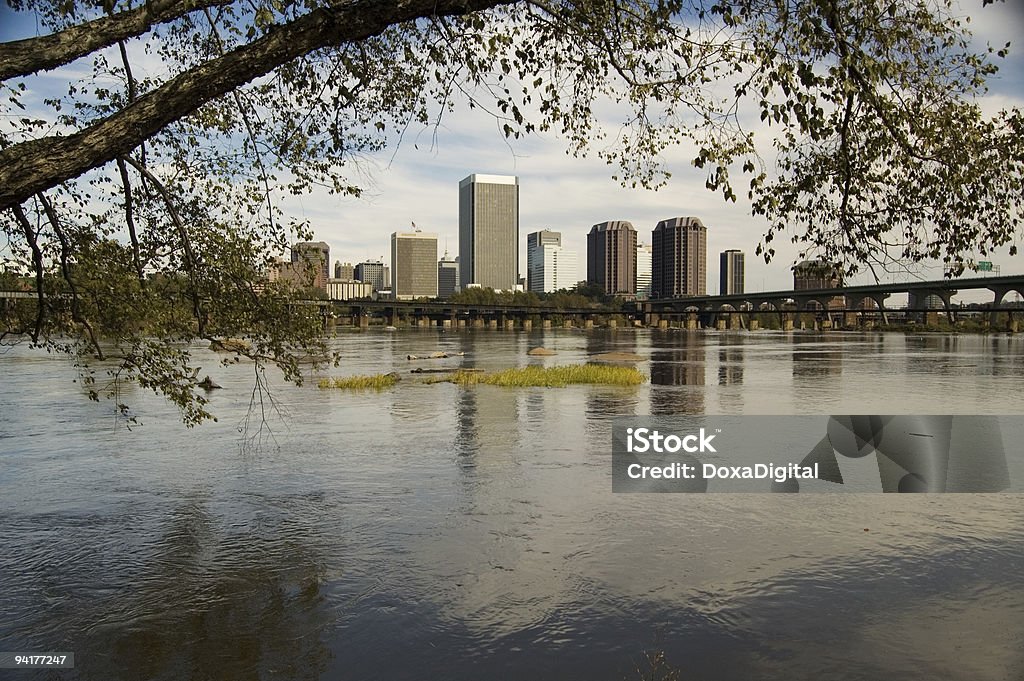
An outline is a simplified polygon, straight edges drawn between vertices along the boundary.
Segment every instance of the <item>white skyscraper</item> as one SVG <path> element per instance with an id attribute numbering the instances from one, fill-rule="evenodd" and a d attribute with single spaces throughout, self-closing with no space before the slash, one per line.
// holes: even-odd
<path id="1" fill-rule="evenodd" d="M 636 294 L 638 298 L 643 299 L 649 298 L 651 293 L 652 267 L 652 247 L 648 244 L 638 244 L 637 249 L 636 282 Z"/>
<path id="2" fill-rule="evenodd" d="M 548 293 L 575 286 L 579 280 L 578 258 L 576 252 L 565 249 L 561 246 L 561 233 L 546 229 L 527 235 L 527 290 Z"/>

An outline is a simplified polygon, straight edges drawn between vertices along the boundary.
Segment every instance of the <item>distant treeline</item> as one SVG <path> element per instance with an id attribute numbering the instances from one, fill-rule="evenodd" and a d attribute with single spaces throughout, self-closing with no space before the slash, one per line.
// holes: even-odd
<path id="1" fill-rule="evenodd" d="M 509 305 L 545 307 L 556 309 L 588 308 L 611 312 L 621 311 L 623 300 L 620 298 L 607 294 L 599 284 L 582 283 L 571 289 L 564 289 L 550 293 L 539 293 L 531 291 L 496 291 L 492 288 L 474 287 L 465 289 L 454 294 L 447 299 L 451 302 L 465 304 L 490 305 Z"/>

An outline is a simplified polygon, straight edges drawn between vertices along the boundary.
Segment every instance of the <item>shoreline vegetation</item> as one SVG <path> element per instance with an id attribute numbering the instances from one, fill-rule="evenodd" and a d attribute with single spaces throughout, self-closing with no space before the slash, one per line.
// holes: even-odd
<path id="1" fill-rule="evenodd" d="M 465 386 L 482 384 L 506 387 L 564 387 L 570 385 L 636 386 L 648 381 L 645 374 L 633 367 L 607 364 L 589 364 L 562 365 L 546 367 L 532 366 L 511 368 L 490 372 L 454 368 L 448 373 L 420 381 L 425 384 L 448 383 Z M 401 378 L 395 371 L 387 374 L 330 378 L 321 378 L 318 383 L 319 389 L 381 390 L 393 387 Z"/>

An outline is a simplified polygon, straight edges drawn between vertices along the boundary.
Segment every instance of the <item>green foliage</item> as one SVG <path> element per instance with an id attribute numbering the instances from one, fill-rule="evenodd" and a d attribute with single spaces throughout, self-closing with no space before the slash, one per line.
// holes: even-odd
<path id="1" fill-rule="evenodd" d="M 551 293 L 539 293 L 531 291 L 496 291 L 488 287 L 475 287 L 463 289 L 449 297 L 450 302 L 475 305 L 509 305 L 552 308 L 557 310 L 574 309 L 595 309 L 612 312 L 620 310 L 622 306 L 622 300 L 607 294 L 598 284 L 582 284 L 572 289 L 564 289 Z"/>
<path id="2" fill-rule="evenodd" d="M 452 376 L 439 380 L 452 382 L 462 385 L 484 384 L 508 387 L 562 387 L 574 384 L 592 384 L 626 386 L 638 385 L 646 382 L 646 376 L 635 368 L 602 364 L 585 364 L 581 365 L 565 365 L 546 367 L 534 365 L 518 368 L 512 368 L 490 373 L 456 371 Z"/>
<path id="3" fill-rule="evenodd" d="M 341 389 L 358 390 L 373 389 L 380 390 L 392 387 L 399 381 L 399 376 L 395 373 L 388 374 L 364 375 L 344 377 L 324 378 L 319 380 L 318 385 L 319 389 Z"/>

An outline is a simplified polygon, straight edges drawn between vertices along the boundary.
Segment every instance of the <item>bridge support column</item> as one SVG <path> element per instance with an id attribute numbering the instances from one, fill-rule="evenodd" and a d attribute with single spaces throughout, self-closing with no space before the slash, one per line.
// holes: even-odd
<path id="1" fill-rule="evenodd" d="M 609 319 L 608 323 L 608 327 L 613 329 L 618 327 L 618 321 L 615 319 Z"/>
<path id="2" fill-rule="evenodd" d="M 362 314 L 358 316 L 358 326 L 361 328 L 369 328 L 370 319 L 369 315 Z"/>
<path id="3" fill-rule="evenodd" d="M 699 323 L 698 317 L 696 313 L 688 313 L 686 321 L 686 330 L 697 330 L 699 327 Z"/>
<path id="4" fill-rule="evenodd" d="M 593 329 L 594 327 L 594 321 L 593 319 L 588 317 L 584 322 L 584 328 L 587 329 Z"/>
<path id="5" fill-rule="evenodd" d="M 457 320 L 457 324 L 458 328 L 466 328 L 468 320 L 466 319 L 460 318 Z"/>
<path id="6" fill-rule="evenodd" d="M 485 324 L 485 320 L 483 318 L 478 316 L 473 318 L 471 323 L 473 328 L 484 328 Z"/>
<path id="7" fill-rule="evenodd" d="M 573 328 L 573 322 L 571 319 L 567 319 L 563 321 L 563 328 L 570 329 L 568 328 Z"/>
<path id="8" fill-rule="evenodd" d="M 453 325 L 453 320 L 451 319 L 445 319 L 443 320 L 442 321 L 442 328 L 450 329 Z"/>
<path id="9" fill-rule="evenodd" d="M 994 299 L 992 303 L 992 310 L 989 317 L 989 324 L 994 327 L 997 324 L 998 310 L 995 309 L 998 308 L 1006 294 L 1009 292 L 1009 289 L 1003 288 L 989 288 L 994 294 Z M 1012 322 L 1012 313 L 1009 314 L 1010 319 Z"/>
<path id="10" fill-rule="evenodd" d="M 792 314 L 782 313 L 782 331 L 794 331 L 794 319 Z"/>
<path id="11" fill-rule="evenodd" d="M 663 318 L 659 318 L 657 322 L 658 329 L 667 330 L 669 327 L 669 321 Z"/>
<path id="12" fill-rule="evenodd" d="M 546 318 L 542 320 L 542 328 L 545 329 L 551 329 L 552 327 L 552 320 L 547 318 Z"/>
<path id="13" fill-rule="evenodd" d="M 660 315 L 656 313 L 648 313 L 645 319 L 646 325 L 650 327 L 659 327 L 660 321 Z"/>
<path id="14" fill-rule="evenodd" d="M 498 319 L 494 318 L 488 320 L 488 327 L 491 329 L 497 329 L 498 327 Z"/>
<path id="15" fill-rule="evenodd" d="M 516 319 L 512 318 L 505 319 L 504 328 L 507 330 L 515 330 L 515 320 Z"/>
<path id="16" fill-rule="evenodd" d="M 533 323 L 531 318 L 525 318 L 522 323 L 522 327 L 524 331 L 528 331 L 532 330 Z"/>
<path id="17" fill-rule="evenodd" d="M 715 325 L 717 330 L 722 331 L 726 330 L 728 321 L 726 317 L 722 315 L 718 315 L 715 321 Z"/>
<path id="18" fill-rule="evenodd" d="M 751 331 L 755 331 L 759 330 L 759 320 L 751 318 L 748 324 L 748 329 Z"/>

